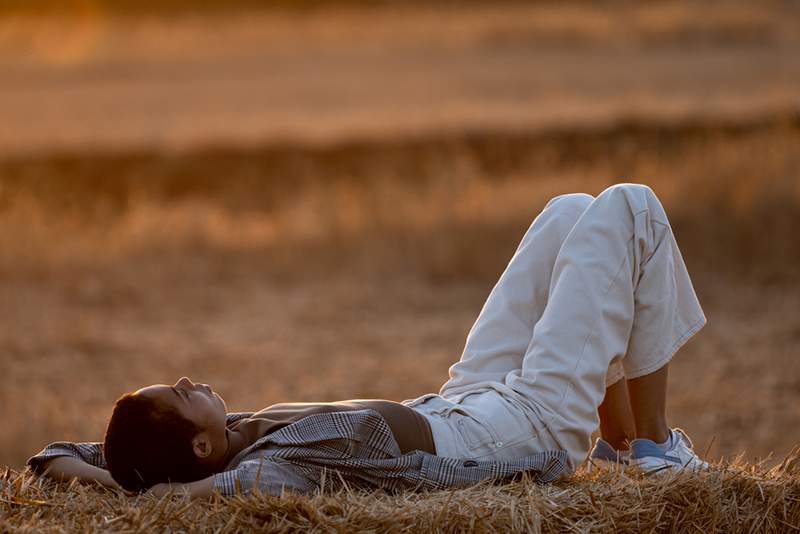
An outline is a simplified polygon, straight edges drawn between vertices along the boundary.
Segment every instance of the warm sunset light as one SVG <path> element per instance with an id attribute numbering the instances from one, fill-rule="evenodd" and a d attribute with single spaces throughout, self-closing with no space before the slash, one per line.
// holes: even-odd
<path id="1" fill-rule="evenodd" d="M 0 464 L 0 531 L 369 531 L 788 531 L 799 527 L 800 240 L 800 5 L 789 2 L 422 2 L 333 0 L 12 2 L 0 3 Z"/>

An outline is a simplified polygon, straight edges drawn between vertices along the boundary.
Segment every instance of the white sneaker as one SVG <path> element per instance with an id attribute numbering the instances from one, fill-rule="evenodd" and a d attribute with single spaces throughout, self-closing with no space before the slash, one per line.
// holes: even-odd
<path id="1" fill-rule="evenodd" d="M 597 438 L 594 446 L 589 456 L 589 461 L 587 464 L 587 471 L 592 472 L 595 466 L 610 466 L 622 468 L 629 463 L 630 451 L 626 450 L 621 451 L 616 449 L 606 441 L 601 438 Z"/>
<path id="2" fill-rule="evenodd" d="M 644 439 L 634 439 L 630 445 L 631 453 L 629 462 L 648 474 L 666 471 L 686 470 L 697 471 L 709 469 L 709 464 L 698 457 L 694 451 L 692 442 L 685 432 L 678 428 L 670 429 L 670 446 L 665 450 L 652 440 Z"/>

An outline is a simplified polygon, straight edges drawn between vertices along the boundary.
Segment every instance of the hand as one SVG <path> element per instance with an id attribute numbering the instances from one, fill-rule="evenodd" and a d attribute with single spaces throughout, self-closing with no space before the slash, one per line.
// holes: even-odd
<path id="1" fill-rule="evenodd" d="M 110 473 L 106 470 L 102 470 L 102 472 L 98 475 L 97 480 L 102 484 L 107 487 L 114 489 L 122 489 L 120 485 L 114 480 Z"/>
<path id="2" fill-rule="evenodd" d="M 120 489 L 119 485 L 112 477 L 108 470 L 91 465 L 79 458 L 62 456 L 50 460 L 43 464 L 45 474 L 57 480 L 68 481 L 74 478 L 89 482 L 94 481 L 111 488 Z"/>
<path id="3" fill-rule="evenodd" d="M 193 482 L 187 483 L 160 483 L 153 486 L 146 493 L 160 498 L 171 493 L 175 495 L 188 495 L 191 499 L 200 498 L 209 498 L 213 493 L 213 476 Z"/>
<path id="4" fill-rule="evenodd" d="M 151 487 L 146 493 L 160 498 L 171 493 L 176 495 L 183 494 L 188 494 L 189 492 L 187 485 L 180 483 L 160 483 Z"/>

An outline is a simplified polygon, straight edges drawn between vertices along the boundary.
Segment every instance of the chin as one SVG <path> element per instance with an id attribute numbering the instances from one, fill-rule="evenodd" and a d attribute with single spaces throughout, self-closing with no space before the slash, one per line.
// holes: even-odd
<path id="1" fill-rule="evenodd" d="M 219 395 L 215 393 L 216 394 L 214 394 L 218 401 L 222 409 L 223 413 L 227 414 L 227 406 L 223 398 Z"/>

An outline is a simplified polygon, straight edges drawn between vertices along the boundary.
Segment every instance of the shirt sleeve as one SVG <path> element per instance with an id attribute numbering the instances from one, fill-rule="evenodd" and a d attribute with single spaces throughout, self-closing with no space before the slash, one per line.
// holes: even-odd
<path id="1" fill-rule="evenodd" d="M 300 493 L 310 493 L 317 489 L 317 484 L 302 474 L 300 470 L 290 462 L 279 458 L 267 458 L 261 457 L 242 461 L 233 469 L 215 474 L 213 480 L 213 489 L 219 493 L 227 496 L 248 493 L 257 489 L 262 493 L 276 496 L 280 496 L 285 491 L 292 491 Z"/>
<path id="2" fill-rule="evenodd" d="M 56 442 L 48 445 L 41 451 L 27 460 L 27 466 L 37 474 L 41 474 L 45 463 L 57 457 L 70 457 L 78 459 L 90 465 L 103 469 L 107 468 L 103 452 L 103 442 L 97 442 L 77 443 L 67 442 Z"/>

